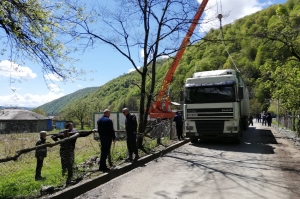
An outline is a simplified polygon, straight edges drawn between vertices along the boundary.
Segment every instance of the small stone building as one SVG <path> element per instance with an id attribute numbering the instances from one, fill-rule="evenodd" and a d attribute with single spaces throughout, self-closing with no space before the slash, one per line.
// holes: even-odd
<path id="1" fill-rule="evenodd" d="M 50 122 L 52 125 L 52 120 L 42 115 L 38 114 L 34 112 L 23 109 L 3 109 L 1 110 L 0 111 L 0 133 L 17 133 L 36 132 L 49 130 L 48 127 Z"/>

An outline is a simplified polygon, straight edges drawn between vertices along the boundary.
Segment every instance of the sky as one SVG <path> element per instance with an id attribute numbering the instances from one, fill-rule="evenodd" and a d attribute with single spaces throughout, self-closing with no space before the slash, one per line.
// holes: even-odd
<path id="1" fill-rule="evenodd" d="M 8 55 L 0 55 L 0 106 L 11 107 L 36 107 L 83 88 L 90 87 L 99 87 L 112 79 L 129 72 L 134 71 L 133 67 L 129 61 L 109 46 L 105 45 L 102 45 L 75 56 L 81 60 L 75 64 L 75 67 L 83 68 L 87 71 L 92 71 L 83 76 L 86 80 L 79 80 L 74 82 L 68 81 L 65 83 L 53 75 L 44 78 L 41 67 L 38 63 L 33 63 L 28 60 L 25 65 L 18 65 L 9 61 Z M 235 20 L 263 9 L 271 5 L 276 4 L 285 3 L 287 0 L 210 0 L 207 6 L 207 11 L 205 12 L 204 21 L 211 21 L 199 26 L 198 31 L 206 33 L 210 28 L 219 28 L 219 22 L 216 18 L 217 13 L 222 13 L 225 17 L 222 22 L 223 25 L 234 22 Z M 14 70 L 16 68 L 19 70 Z"/>

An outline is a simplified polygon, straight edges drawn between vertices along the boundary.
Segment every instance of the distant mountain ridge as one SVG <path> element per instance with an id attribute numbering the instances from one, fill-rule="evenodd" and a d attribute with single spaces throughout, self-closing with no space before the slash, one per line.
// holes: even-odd
<path id="1" fill-rule="evenodd" d="M 57 115 L 61 109 L 67 105 L 67 104 L 72 102 L 78 99 L 86 96 L 91 93 L 96 91 L 99 87 L 90 87 L 82 89 L 81 89 L 70 94 L 66 95 L 62 97 L 47 103 L 36 108 L 40 108 L 43 109 L 48 116 Z"/>

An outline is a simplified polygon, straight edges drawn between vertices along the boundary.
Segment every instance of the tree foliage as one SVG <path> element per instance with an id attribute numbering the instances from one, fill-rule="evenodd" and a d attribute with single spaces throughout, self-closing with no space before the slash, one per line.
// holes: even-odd
<path id="1" fill-rule="evenodd" d="M 38 0 L 0 0 L 0 39 L 2 42 L 1 49 L 1 53 L 10 56 L 9 60 L 23 65 L 24 59 L 29 59 L 41 65 L 44 74 L 53 73 L 65 80 L 67 76 L 75 77 L 83 72 L 71 66 L 74 59 L 69 58 L 69 53 L 73 51 L 73 48 L 68 48 L 64 45 L 74 38 L 65 31 L 70 27 L 66 18 L 64 18 L 64 14 L 67 10 L 63 3 L 55 0 L 54 1 Z M 68 62 L 70 66 L 66 66 Z"/>
<path id="2" fill-rule="evenodd" d="M 90 106 L 89 102 L 84 99 L 80 99 L 75 101 L 71 104 L 70 104 L 63 109 L 61 113 L 62 113 L 67 120 L 71 120 L 74 118 L 78 120 L 81 126 L 82 131 L 84 128 L 84 124 L 90 116 L 91 115 L 89 111 L 90 110 Z"/>

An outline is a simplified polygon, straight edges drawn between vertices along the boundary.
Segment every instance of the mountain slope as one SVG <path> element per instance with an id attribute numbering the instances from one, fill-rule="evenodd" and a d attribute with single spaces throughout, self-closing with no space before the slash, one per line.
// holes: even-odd
<path id="1" fill-rule="evenodd" d="M 186 78 L 191 77 L 194 72 L 229 68 L 238 69 L 248 84 L 252 105 L 252 111 L 257 112 L 268 106 L 264 101 L 272 96 L 270 88 L 266 87 L 266 82 L 271 81 L 269 71 L 267 71 L 265 66 L 279 62 L 285 62 L 293 57 L 290 47 L 283 45 L 277 40 L 269 40 L 268 35 L 274 34 L 274 31 L 285 31 L 278 28 L 288 26 L 289 22 L 284 21 L 278 14 L 282 9 L 277 4 L 266 9 L 238 20 L 231 24 L 225 26 L 221 29 L 213 29 L 207 34 L 203 40 L 192 46 L 187 49 L 174 75 L 171 87 L 171 97 L 172 101 L 179 101 L 179 94 L 183 87 Z M 96 112 L 109 107 L 112 111 L 120 111 L 124 106 L 128 107 L 132 110 L 138 110 L 140 91 L 138 87 L 140 77 L 137 72 L 133 72 L 121 76 L 110 81 L 85 97 L 84 101 L 90 105 L 90 113 Z M 156 87 L 156 92 L 160 88 L 166 73 L 171 63 L 172 59 L 167 60 L 160 60 L 157 68 Z M 286 9 L 285 13 L 289 14 L 296 13 L 300 13 L 300 0 L 289 0 L 285 5 L 283 10 Z M 300 25 L 300 16 L 296 17 L 295 26 Z M 226 48 L 220 40 L 222 34 Z M 300 42 L 300 38 L 296 38 L 296 42 Z M 235 61 L 232 63 L 231 57 Z"/>
<path id="2" fill-rule="evenodd" d="M 82 89 L 81 89 L 77 91 L 52 101 L 38 107 L 36 108 L 42 108 L 48 116 L 49 115 L 57 115 L 62 108 L 66 106 L 67 106 L 68 103 L 72 103 L 72 102 L 89 94 L 97 90 L 99 88 L 97 87 L 90 87 Z"/>

